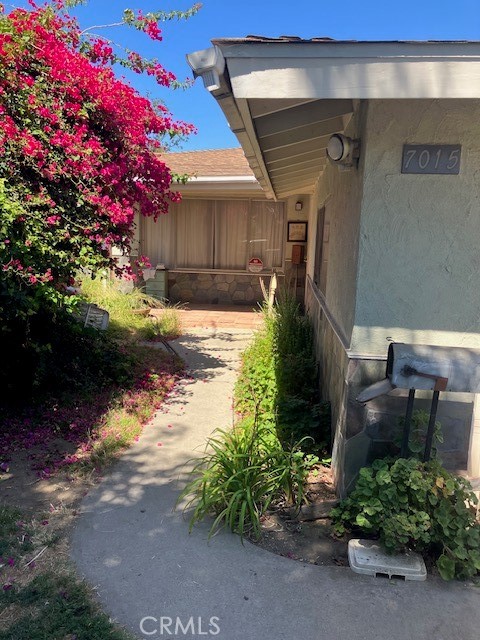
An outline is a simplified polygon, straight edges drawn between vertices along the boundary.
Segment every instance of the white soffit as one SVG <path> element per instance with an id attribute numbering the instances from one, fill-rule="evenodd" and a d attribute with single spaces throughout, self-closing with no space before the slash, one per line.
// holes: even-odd
<path id="1" fill-rule="evenodd" d="M 254 139 L 257 150 L 256 157 L 261 156 L 264 171 L 276 197 L 282 198 L 295 193 L 313 193 L 317 182 L 326 165 L 326 148 L 331 135 L 344 130 L 346 120 L 352 113 L 354 109 L 352 100 L 328 100 L 288 101 L 288 107 L 284 99 L 253 99 L 247 100 L 239 98 L 235 100 L 243 117 L 245 133 L 249 140 Z"/>

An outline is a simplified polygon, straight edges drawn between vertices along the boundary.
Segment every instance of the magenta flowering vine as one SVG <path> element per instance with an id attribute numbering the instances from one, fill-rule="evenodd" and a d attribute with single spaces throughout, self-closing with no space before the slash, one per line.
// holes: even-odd
<path id="1" fill-rule="evenodd" d="M 115 75 L 111 64 L 119 63 L 151 76 L 162 86 L 175 87 L 177 79 L 156 60 L 146 60 L 137 52 L 118 53 L 110 42 L 81 28 L 67 10 L 75 1 L 53 0 L 40 5 L 31 0 L 29 10 L 17 8 L 8 12 L 0 6 L 0 312 L 6 308 L 2 300 L 18 299 L 16 309 L 25 314 L 41 300 L 50 300 L 57 304 L 64 301 L 64 288 L 80 269 L 114 269 L 121 272 L 111 253 L 114 245 L 128 253 L 133 235 L 134 217 L 137 209 L 145 216 L 157 217 L 167 212 L 170 203 L 181 198 L 172 186 L 172 174 L 158 154 L 168 141 L 186 136 L 194 131 L 193 125 L 175 120 L 165 106 L 153 104 Z M 198 11 L 199 4 L 186 12 L 161 12 L 144 14 L 140 11 L 125 10 L 119 23 L 142 31 L 155 42 L 163 39 L 159 23 L 171 19 L 187 18 Z"/>

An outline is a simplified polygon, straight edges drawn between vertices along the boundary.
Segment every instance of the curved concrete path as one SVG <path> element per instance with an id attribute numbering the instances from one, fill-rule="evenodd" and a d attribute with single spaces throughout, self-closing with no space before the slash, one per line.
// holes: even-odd
<path id="1" fill-rule="evenodd" d="M 342 567 L 317 567 L 282 558 L 247 543 L 243 547 L 237 537 L 226 533 L 217 536 L 207 545 L 207 527 L 203 525 L 188 533 L 188 524 L 179 512 L 171 512 L 185 479 L 185 464 L 214 428 L 228 426 L 232 421 L 231 397 L 239 355 L 252 335 L 247 330 L 198 330 L 179 339 L 176 346 L 191 368 L 194 378 L 183 383 L 163 411 L 157 414 L 138 443 L 126 453 L 110 475 L 86 498 L 73 536 L 72 553 L 79 570 L 96 589 L 104 608 L 120 623 L 131 629 L 138 638 L 177 638 L 215 637 L 224 640 L 411 640 L 478 640 L 480 631 L 480 588 L 431 579 L 423 583 L 389 581 L 359 576 Z"/>

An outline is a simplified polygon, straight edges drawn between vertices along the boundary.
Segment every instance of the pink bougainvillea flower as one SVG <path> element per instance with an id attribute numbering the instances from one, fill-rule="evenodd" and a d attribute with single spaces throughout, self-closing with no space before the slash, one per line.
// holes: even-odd
<path id="1" fill-rule="evenodd" d="M 190 124 L 175 120 L 164 105 L 155 105 L 114 74 L 112 65 L 120 60 L 105 39 L 82 33 L 77 21 L 69 15 L 62 0 L 56 0 L 40 5 L 31 0 L 29 9 L 15 8 L 7 12 L 0 9 L 0 151 L 5 182 L 0 188 L 15 206 L 2 223 L 0 242 L 0 271 L 17 287 L 48 292 L 57 300 L 63 287 L 85 266 L 95 271 L 106 268 L 131 279 L 138 277 L 129 265 L 119 266 L 112 256 L 111 247 L 116 246 L 127 254 L 134 238 L 134 219 L 137 206 L 142 215 L 155 219 L 168 212 L 170 204 L 180 200 L 180 193 L 174 189 L 171 172 L 159 154 L 164 148 L 165 141 L 188 135 L 196 129 Z M 171 87 L 176 77 L 156 60 L 146 60 L 132 51 L 122 62 L 134 71 L 147 74 L 162 86 Z M 154 40 L 162 40 L 158 14 L 138 14 L 123 22 L 142 31 Z M 148 268 L 149 260 L 142 256 L 140 268 Z M 198 7 L 184 13 L 192 16 Z"/>

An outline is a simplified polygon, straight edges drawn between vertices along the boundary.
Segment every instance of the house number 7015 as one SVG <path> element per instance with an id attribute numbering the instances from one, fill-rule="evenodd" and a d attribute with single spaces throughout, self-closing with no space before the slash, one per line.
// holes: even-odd
<path id="1" fill-rule="evenodd" d="M 402 173 L 419 174 L 459 174 L 460 169 L 461 149 L 461 145 L 403 145 L 402 168 Z"/>

